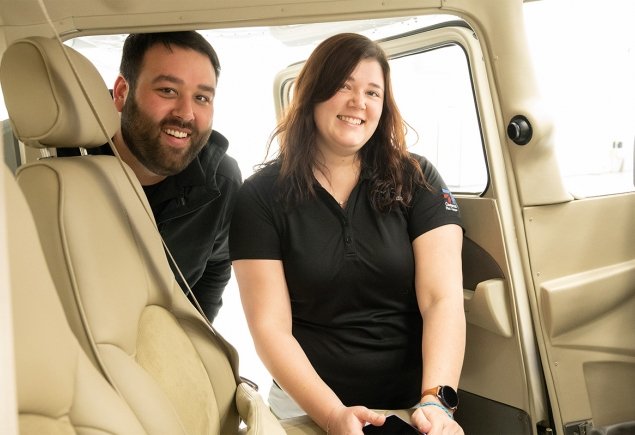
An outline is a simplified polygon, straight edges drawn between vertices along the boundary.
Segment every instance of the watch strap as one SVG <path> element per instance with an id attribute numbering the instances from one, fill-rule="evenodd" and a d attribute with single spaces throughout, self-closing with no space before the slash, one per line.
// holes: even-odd
<path id="1" fill-rule="evenodd" d="M 441 387 L 442 386 L 436 386 L 431 388 L 430 388 L 423 391 L 422 396 L 430 395 L 434 396 L 438 398 L 439 396 L 439 391 Z"/>

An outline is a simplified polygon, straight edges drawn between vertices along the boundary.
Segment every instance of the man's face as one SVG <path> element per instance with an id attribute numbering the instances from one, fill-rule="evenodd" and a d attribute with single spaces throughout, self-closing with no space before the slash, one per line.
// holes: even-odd
<path id="1" fill-rule="evenodd" d="M 127 83 L 121 77 L 116 84 L 115 93 L 123 96 L 118 105 L 121 111 L 121 132 L 125 143 L 133 155 L 146 169 L 155 174 L 165 176 L 173 175 L 183 170 L 197 155 L 211 134 L 213 113 L 213 102 L 216 86 L 216 74 L 209 58 L 205 55 L 194 50 L 173 46 L 169 49 L 160 43 L 151 47 L 145 54 L 135 89 L 126 89 Z M 124 92 L 117 93 L 117 86 L 124 86 Z"/>

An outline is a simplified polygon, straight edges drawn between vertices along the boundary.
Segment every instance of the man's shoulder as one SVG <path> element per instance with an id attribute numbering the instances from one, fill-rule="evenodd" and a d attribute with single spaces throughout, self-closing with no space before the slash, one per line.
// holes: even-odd
<path id="1" fill-rule="evenodd" d="M 209 174 L 215 174 L 216 177 L 222 177 L 227 178 L 238 183 L 242 183 L 242 176 L 237 161 L 226 153 L 228 146 L 228 140 L 220 133 L 214 130 L 205 146 L 201 151 L 198 156 L 203 171 Z"/>
<path id="2" fill-rule="evenodd" d="M 236 160 L 232 157 L 225 153 L 221 158 L 218 167 L 216 171 L 217 175 L 228 178 L 238 183 L 242 183 L 242 177 L 240 169 Z"/>

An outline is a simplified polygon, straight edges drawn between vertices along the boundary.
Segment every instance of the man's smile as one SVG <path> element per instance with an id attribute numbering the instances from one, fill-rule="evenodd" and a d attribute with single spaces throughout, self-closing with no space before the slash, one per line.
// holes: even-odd
<path id="1" fill-rule="evenodd" d="M 163 129 L 163 132 L 168 135 L 181 139 L 186 138 L 190 136 L 190 133 L 174 129 L 166 128 L 168 129 Z"/>

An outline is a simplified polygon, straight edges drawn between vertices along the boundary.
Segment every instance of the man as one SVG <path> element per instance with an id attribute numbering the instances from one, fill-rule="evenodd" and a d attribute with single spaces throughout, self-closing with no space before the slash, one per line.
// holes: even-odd
<path id="1" fill-rule="evenodd" d="M 120 70 L 113 89 L 114 102 L 121 115 L 121 129 L 112 140 L 121 157 L 133 170 L 145 191 L 160 232 L 184 277 L 209 320 L 213 322 L 222 303 L 222 294 L 230 277 L 231 269 L 228 248 L 228 232 L 235 195 L 242 181 L 236 161 L 225 154 L 229 142 L 219 133 L 212 130 L 214 99 L 220 67 L 216 53 L 208 42 L 197 32 L 130 34 L 124 44 Z M 186 292 L 179 274 L 175 271 L 176 280 Z"/>

